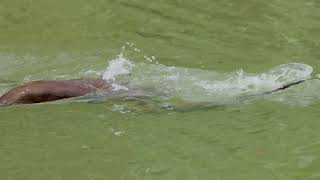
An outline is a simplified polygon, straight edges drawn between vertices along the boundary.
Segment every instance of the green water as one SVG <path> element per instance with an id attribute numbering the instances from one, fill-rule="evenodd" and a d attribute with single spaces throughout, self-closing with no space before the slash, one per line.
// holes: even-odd
<path id="1" fill-rule="evenodd" d="M 292 88 L 279 96 L 262 98 L 250 103 L 231 106 L 215 106 L 207 108 L 186 108 L 171 110 L 154 107 L 152 104 L 118 99 L 104 102 L 65 101 L 53 103 L 0 108 L 0 179 L 26 179 L 35 180 L 39 179 L 66 180 L 144 179 L 223 180 L 283 180 L 320 179 L 320 121 L 318 86 L 311 88 L 307 85 Z M 162 65 L 230 72 L 241 68 L 249 72 L 264 72 L 275 66 L 292 62 L 310 64 L 314 68 L 313 77 L 319 73 L 320 45 L 320 2 L 315 0 L 302 1 L 296 0 L 246 1 L 226 0 L 206 1 L 161 0 L 157 1 L 138 0 L 130 1 L 114 0 L 78 1 L 0 0 L 0 93 L 24 82 L 39 79 L 63 79 L 87 77 L 99 77 L 99 73 L 106 68 L 107 62 L 120 53 L 122 46 L 126 46 L 126 55 L 133 63 L 145 62 L 144 56 L 155 56 L 157 61 Z M 137 52 L 127 47 L 127 41 L 142 51 Z M 279 97 L 286 99 L 294 97 L 296 100 L 279 101 Z M 314 99 L 310 104 L 305 99 Z"/>

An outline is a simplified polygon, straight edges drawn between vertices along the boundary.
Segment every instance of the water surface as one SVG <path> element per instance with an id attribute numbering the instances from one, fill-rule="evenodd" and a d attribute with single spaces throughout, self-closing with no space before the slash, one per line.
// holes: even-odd
<path id="1" fill-rule="evenodd" d="M 118 0 L 76 1 L 2 0 L 0 4 L 0 93 L 25 82 L 40 79 L 64 79 L 90 77 L 99 78 L 110 62 L 123 53 L 126 60 L 139 67 L 131 75 L 118 77 L 131 82 L 146 82 L 142 84 L 132 83 L 133 87 L 142 85 L 148 90 L 160 90 L 149 98 L 137 100 L 118 98 L 101 101 L 94 99 L 77 99 L 41 104 L 0 108 L 0 179 L 85 179 L 138 179 L 224 179 L 265 180 L 319 179 L 320 152 L 319 93 L 320 82 L 317 77 L 319 73 L 320 19 L 320 3 L 314 0 L 303 1 L 275 0 L 266 2 L 249 0 L 245 1 L 226 0 L 208 1 L 161 0 L 154 2 L 143 0 L 126 1 Z M 309 76 L 300 75 L 293 78 L 308 78 L 306 82 L 283 91 L 256 98 L 243 99 L 277 87 L 293 77 L 289 74 L 279 81 L 263 76 L 279 66 L 285 66 L 292 63 L 299 63 L 314 70 Z M 214 94 L 219 86 L 212 81 L 228 83 L 227 89 L 222 89 L 223 95 Z M 163 99 L 163 87 L 176 90 L 165 94 L 173 99 Z M 175 76 L 179 72 L 182 79 L 172 76 L 172 71 Z M 203 88 L 194 88 L 194 82 Z M 195 81 L 185 77 L 197 77 Z M 306 70 L 298 72 L 311 73 Z"/>

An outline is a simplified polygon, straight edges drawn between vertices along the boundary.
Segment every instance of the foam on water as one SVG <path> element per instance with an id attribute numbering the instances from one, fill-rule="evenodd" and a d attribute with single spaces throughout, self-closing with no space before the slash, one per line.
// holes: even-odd
<path id="1" fill-rule="evenodd" d="M 110 61 L 108 66 L 102 77 L 106 80 L 113 82 L 114 90 L 126 90 L 129 92 L 133 89 L 139 89 L 143 92 L 147 92 L 150 96 L 159 96 L 167 98 L 179 98 L 185 101 L 193 103 L 213 103 L 220 104 L 231 103 L 235 101 L 240 97 L 255 95 L 274 90 L 291 83 L 297 82 L 309 78 L 313 70 L 311 66 L 305 64 L 295 63 L 285 64 L 275 67 L 264 73 L 253 74 L 247 73 L 242 70 L 229 73 L 220 73 L 215 71 L 160 65 L 162 64 L 136 63 L 132 62 L 121 54 L 116 58 Z M 119 84 L 124 84 L 125 81 L 125 86 Z"/>
<path id="2" fill-rule="evenodd" d="M 114 81 L 117 76 L 121 75 L 125 75 L 130 73 L 134 65 L 127 59 L 122 55 L 124 54 L 119 54 L 116 59 L 110 61 L 108 66 L 107 67 L 106 71 L 103 73 L 102 78 L 105 80 L 110 81 L 110 80 Z"/>

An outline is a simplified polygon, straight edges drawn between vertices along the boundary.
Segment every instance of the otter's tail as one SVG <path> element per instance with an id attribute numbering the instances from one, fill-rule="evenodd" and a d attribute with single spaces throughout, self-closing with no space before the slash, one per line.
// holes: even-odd
<path id="1" fill-rule="evenodd" d="M 305 82 L 307 80 L 299 80 L 301 81 L 292 82 L 282 86 L 282 87 L 272 90 L 273 91 L 264 92 L 263 95 L 267 94 L 271 94 L 271 93 L 279 91 L 284 90 L 298 84 Z"/>

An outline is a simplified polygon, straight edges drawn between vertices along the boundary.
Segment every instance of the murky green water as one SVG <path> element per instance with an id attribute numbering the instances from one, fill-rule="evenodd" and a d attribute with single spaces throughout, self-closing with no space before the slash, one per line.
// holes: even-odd
<path id="1" fill-rule="evenodd" d="M 304 1 L 274 0 L 265 2 L 256 0 L 238 1 L 233 0 L 215 1 L 200 0 L 196 1 L 170 0 L 152 1 L 140 0 L 129 1 L 115 0 L 78 1 L 0 0 L 0 94 L 21 83 L 39 79 L 65 79 L 87 77 L 99 77 L 99 73 L 105 70 L 108 60 L 114 59 L 122 50 L 122 46 L 126 46 L 125 55 L 135 64 L 148 62 L 144 56 L 155 58 L 161 65 L 192 68 L 229 73 L 241 69 L 251 73 L 265 72 L 278 65 L 296 62 L 307 64 L 313 67 L 312 80 L 282 92 L 247 102 L 230 105 L 198 106 L 178 100 L 169 101 L 178 106 L 174 109 L 160 107 L 155 103 L 117 99 L 106 101 L 92 101 L 70 100 L 53 103 L 9 107 L 0 109 L 0 179 L 53 179 L 99 180 L 112 179 L 174 179 L 193 180 L 197 179 L 238 180 L 284 180 L 319 179 L 320 153 L 320 91 L 320 83 L 315 77 L 319 74 L 320 44 L 320 2 L 313 0 Z M 141 68 L 141 73 L 147 69 Z"/>

